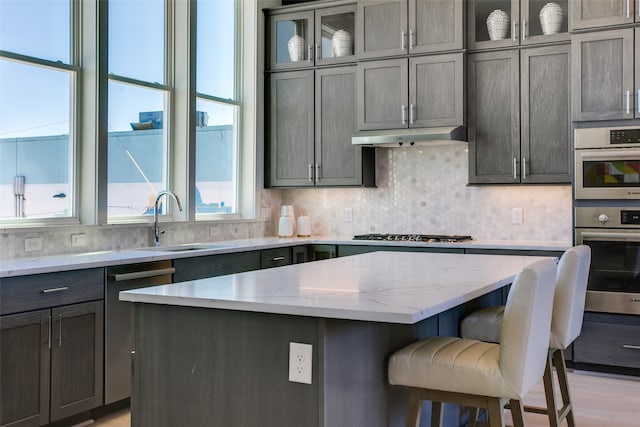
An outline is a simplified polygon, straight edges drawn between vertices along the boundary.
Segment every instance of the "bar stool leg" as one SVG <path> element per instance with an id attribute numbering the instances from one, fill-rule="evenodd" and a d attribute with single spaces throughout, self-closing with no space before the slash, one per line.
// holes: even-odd
<path id="1" fill-rule="evenodd" d="M 432 401 L 431 418 L 431 427 L 437 427 L 435 426 L 441 427 L 443 422 L 443 403 L 441 402 L 436 401 Z"/>
<path id="2" fill-rule="evenodd" d="M 553 361 L 558 378 L 563 405 L 562 409 L 560 410 L 559 419 L 566 418 L 568 427 L 575 427 L 572 402 L 570 396 L 565 360 L 562 350 L 556 349 L 553 353 Z"/>
<path id="3" fill-rule="evenodd" d="M 409 397 L 409 403 L 407 411 L 406 423 L 406 427 L 419 427 L 422 407 L 422 401 L 419 396 L 419 392 L 416 390 L 411 390 Z"/>
<path id="4" fill-rule="evenodd" d="M 548 354 L 543 378 L 545 394 L 548 415 L 549 419 L 550 427 L 559 427 L 560 421 L 558 418 L 558 413 L 556 401 L 556 393 L 554 385 L 552 359 L 554 351 L 550 350 Z"/>
<path id="5" fill-rule="evenodd" d="M 524 410 L 522 402 L 519 400 L 515 400 L 511 399 L 510 402 L 510 408 L 514 424 L 514 427 L 524 427 L 525 423 L 524 416 Z"/>
<path id="6" fill-rule="evenodd" d="M 502 399 L 498 398 L 489 398 L 488 401 L 489 423 L 490 427 L 505 427 L 504 411 L 503 408 L 504 407 Z"/>
<path id="7" fill-rule="evenodd" d="M 477 423 L 477 419 L 479 411 L 479 408 L 475 407 L 469 407 L 469 416 L 468 427 L 476 427 Z"/>

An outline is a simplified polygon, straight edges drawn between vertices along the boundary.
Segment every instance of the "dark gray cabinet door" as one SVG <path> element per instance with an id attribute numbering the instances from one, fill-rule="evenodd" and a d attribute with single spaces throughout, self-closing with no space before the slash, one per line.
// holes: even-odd
<path id="1" fill-rule="evenodd" d="M 102 405 L 103 397 L 103 367 L 104 325 L 103 302 L 99 301 L 85 303 L 60 307 L 52 309 L 51 374 L 51 421 L 58 420 Z"/>
<path id="2" fill-rule="evenodd" d="M 569 100 L 570 76 L 570 45 L 559 45 L 555 46 L 526 49 L 521 51 L 521 147 L 520 170 L 522 183 L 571 183 L 570 104 Z"/>
<path id="3" fill-rule="evenodd" d="M 468 60 L 468 127 L 469 149 L 469 183 L 518 183 L 520 179 L 519 171 L 520 145 L 519 72 L 519 52 L 515 50 L 470 54 Z"/>
<path id="4" fill-rule="evenodd" d="M 406 58 L 368 62 L 362 62 L 358 64 L 358 128 L 362 130 L 371 129 L 396 129 L 408 126 L 408 62 Z"/>
<path id="5" fill-rule="evenodd" d="M 469 0 L 467 4 L 468 8 L 467 13 L 467 49 L 474 50 L 509 47 L 519 45 L 520 41 L 520 24 L 519 20 L 520 10 L 520 0 Z M 509 19 L 508 27 L 504 37 L 491 39 L 487 23 L 487 18 L 496 10 L 501 10 L 506 13 Z"/>
<path id="6" fill-rule="evenodd" d="M 313 186 L 314 148 L 314 70 L 288 72 L 270 74 L 269 111 L 269 149 L 270 159 L 268 164 L 269 170 L 269 185 L 274 186 Z"/>
<path id="7" fill-rule="evenodd" d="M 571 4 L 571 30 L 615 25 L 633 23 L 637 12 L 634 14 L 634 6 L 637 1 L 629 0 L 573 0 Z"/>
<path id="8" fill-rule="evenodd" d="M 315 87 L 316 120 L 315 133 L 315 177 L 316 185 L 362 185 L 362 147 L 351 145 L 351 138 L 356 129 L 356 67 L 345 67 L 316 70 L 315 78 L 316 82 Z"/>
<path id="9" fill-rule="evenodd" d="M 409 127 L 431 127 L 457 125 L 464 124 L 464 60 L 462 53 L 435 55 L 409 58 Z"/>
<path id="10" fill-rule="evenodd" d="M 0 426 L 10 426 L 22 427 L 43 425 L 49 423 L 49 388 L 50 370 L 49 341 L 50 309 L 0 317 Z"/>
<path id="11" fill-rule="evenodd" d="M 409 38 L 409 53 L 426 53 L 440 51 L 463 49 L 463 0 L 408 0 Z"/>
<path id="12" fill-rule="evenodd" d="M 634 86 L 633 82 L 634 46 L 634 29 L 621 29 L 601 32 L 578 34 L 572 36 L 572 91 L 574 120 L 579 121 L 625 119 L 634 118 L 633 98 Z"/>
<path id="13" fill-rule="evenodd" d="M 358 59 L 390 56 L 408 53 L 407 8 L 407 0 L 358 0 L 356 17 L 358 24 L 356 29 L 358 36 L 357 53 Z"/>

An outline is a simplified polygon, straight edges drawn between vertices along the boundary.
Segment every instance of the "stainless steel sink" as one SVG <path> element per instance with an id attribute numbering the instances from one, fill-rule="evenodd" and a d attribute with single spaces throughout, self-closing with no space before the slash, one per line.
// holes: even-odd
<path id="1" fill-rule="evenodd" d="M 212 249 L 218 249 L 230 247 L 231 246 L 226 244 L 208 243 L 193 243 L 191 244 L 185 244 L 172 246 L 158 247 L 154 247 L 142 248 L 141 250 L 153 251 L 168 252 L 175 252 L 194 251 Z"/>

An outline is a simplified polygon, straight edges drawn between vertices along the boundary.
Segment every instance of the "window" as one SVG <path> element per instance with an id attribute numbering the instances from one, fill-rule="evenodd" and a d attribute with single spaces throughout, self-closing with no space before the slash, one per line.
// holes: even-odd
<path id="1" fill-rule="evenodd" d="M 75 146 L 74 113 L 76 92 L 77 70 L 73 65 L 72 1 L 19 1 L 1 0 L 0 5 L 0 120 L 0 220 L 16 221 L 20 223 L 37 218 L 66 218 L 74 216 L 74 156 Z M 46 43 L 41 39 L 46 36 Z"/>
<path id="2" fill-rule="evenodd" d="M 160 191 L 168 189 L 179 195 L 186 212 L 176 213 L 175 204 L 163 200 L 157 211 L 166 219 L 184 220 L 253 217 L 255 213 L 255 101 L 248 112 L 243 97 L 243 81 L 256 81 L 256 17 L 260 10 L 255 3 L 241 0 L 134 0 L 77 1 L 71 0 L 0 0 L 0 201 L 0 222 L 4 225 L 47 225 L 59 222 L 89 224 L 150 222 L 154 212 L 154 199 Z M 245 24 L 252 40 L 246 52 L 241 35 Z M 240 64 L 246 64 L 253 69 L 243 72 Z"/>
<path id="3" fill-rule="evenodd" d="M 197 0 L 196 71 L 196 156 L 195 209 L 198 216 L 215 213 L 237 213 L 238 131 L 239 104 L 238 100 L 237 77 L 236 3 L 232 0 Z"/>

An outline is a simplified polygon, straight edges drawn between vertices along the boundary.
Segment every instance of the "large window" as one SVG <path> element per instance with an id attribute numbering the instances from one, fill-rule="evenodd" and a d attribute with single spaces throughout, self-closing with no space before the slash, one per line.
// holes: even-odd
<path id="1" fill-rule="evenodd" d="M 186 211 L 176 216 L 175 204 L 163 199 L 158 211 L 163 217 L 206 220 L 253 215 L 247 182 L 242 171 L 252 178 L 255 172 L 240 144 L 253 144 L 253 133 L 244 141 L 240 131 L 252 128 L 240 121 L 247 116 L 242 101 L 241 40 L 243 6 L 257 14 L 257 6 L 238 0 L 86 0 L 0 0 L 0 221 L 4 225 L 43 225 L 57 221 L 86 224 L 151 221 L 157 193 L 168 188 L 180 196 Z"/>
<path id="2" fill-rule="evenodd" d="M 73 9 L 71 0 L 43 1 L 0 0 L 0 220 L 22 224 L 34 219 L 49 218 L 68 218 L 75 215 L 74 155 L 75 149 L 75 117 L 77 70 L 74 61 Z"/>
<path id="3" fill-rule="evenodd" d="M 198 217 L 208 214 L 237 212 L 238 196 L 237 192 L 239 109 L 238 97 L 237 36 L 236 3 L 232 0 L 197 0 L 196 72 L 196 159 L 195 206 Z"/>

